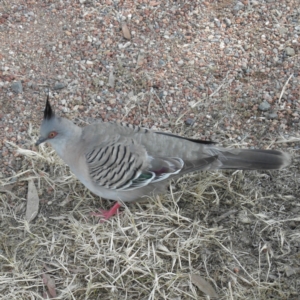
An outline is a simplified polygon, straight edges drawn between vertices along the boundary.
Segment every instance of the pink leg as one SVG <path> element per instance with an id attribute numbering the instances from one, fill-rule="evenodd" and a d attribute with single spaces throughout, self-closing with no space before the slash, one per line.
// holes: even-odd
<path id="1" fill-rule="evenodd" d="M 104 221 L 109 219 L 110 218 L 114 215 L 118 213 L 118 210 L 121 206 L 122 205 L 117 202 L 108 210 L 104 210 L 100 209 L 99 212 L 100 213 L 92 212 L 91 215 L 92 216 L 100 217 L 101 218 L 100 222 L 104 222 Z"/>

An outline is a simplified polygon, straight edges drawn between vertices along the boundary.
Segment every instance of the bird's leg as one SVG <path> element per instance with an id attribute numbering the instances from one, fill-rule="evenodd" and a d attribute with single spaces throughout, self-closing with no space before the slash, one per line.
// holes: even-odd
<path id="1" fill-rule="evenodd" d="M 92 212 L 91 215 L 92 216 L 100 217 L 101 218 L 100 222 L 107 220 L 113 216 L 118 213 L 118 210 L 121 206 L 121 204 L 117 202 L 108 210 L 104 210 L 100 209 L 99 212 L 100 213 L 94 212 Z"/>

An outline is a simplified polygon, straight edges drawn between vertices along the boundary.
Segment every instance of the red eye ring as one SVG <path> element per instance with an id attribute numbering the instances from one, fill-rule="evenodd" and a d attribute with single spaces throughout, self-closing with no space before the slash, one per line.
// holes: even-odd
<path id="1" fill-rule="evenodd" d="M 53 131 L 49 133 L 48 138 L 50 139 L 54 138 L 57 134 L 57 132 Z"/>

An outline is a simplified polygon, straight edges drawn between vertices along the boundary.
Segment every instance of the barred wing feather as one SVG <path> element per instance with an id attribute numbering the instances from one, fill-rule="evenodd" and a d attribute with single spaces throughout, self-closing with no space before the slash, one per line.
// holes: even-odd
<path id="1" fill-rule="evenodd" d="M 132 139 L 126 139 L 122 138 L 122 140 L 116 140 L 100 144 L 100 145 L 94 148 L 86 154 L 86 161 L 88 165 L 90 177 L 95 184 L 110 189 L 127 191 L 140 188 L 152 183 L 158 182 L 168 178 L 172 175 L 178 174 L 184 166 L 184 162 L 179 158 L 164 158 L 160 157 L 156 158 L 148 155 L 144 147 Z"/>

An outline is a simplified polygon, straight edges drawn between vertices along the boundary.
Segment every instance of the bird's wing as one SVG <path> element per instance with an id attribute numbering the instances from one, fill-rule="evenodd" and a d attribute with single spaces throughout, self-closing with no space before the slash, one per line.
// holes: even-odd
<path id="1" fill-rule="evenodd" d="M 99 186 L 118 191 L 127 191 L 140 188 L 149 184 L 157 182 L 165 179 L 172 175 L 179 173 L 184 164 L 180 158 L 158 157 L 153 157 L 148 154 L 144 146 L 140 144 L 132 137 L 115 134 L 113 138 L 107 139 L 87 151 L 85 155 L 86 162 L 88 166 L 90 178 L 93 182 Z"/>

